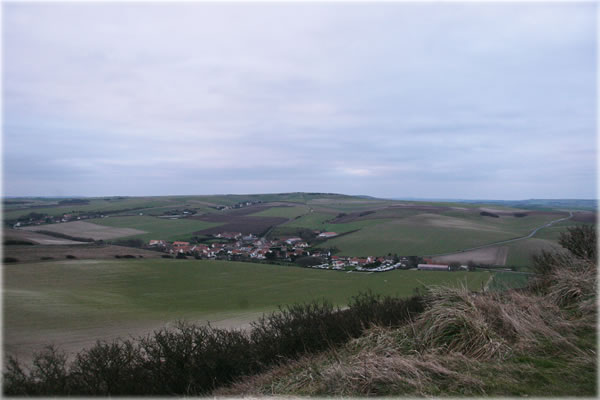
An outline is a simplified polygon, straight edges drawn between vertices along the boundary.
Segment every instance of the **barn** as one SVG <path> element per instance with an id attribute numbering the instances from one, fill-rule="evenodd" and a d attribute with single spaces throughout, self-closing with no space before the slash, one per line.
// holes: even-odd
<path id="1" fill-rule="evenodd" d="M 449 271 L 450 269 L 449 265 L 437 264 L 418 264 L 417 270 L 426 270 L 445 271 Z"/>

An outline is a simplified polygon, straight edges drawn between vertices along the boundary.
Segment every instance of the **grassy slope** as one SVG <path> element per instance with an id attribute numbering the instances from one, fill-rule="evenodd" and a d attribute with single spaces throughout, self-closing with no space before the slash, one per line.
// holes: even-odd
<path id="1" fill-rule="evenodd" d="M 460 218 L 451 216 L 428 214 L 421 214 L 397 220 L 380 223 L 346 236 L 329 240 L 325 245 L 335 246 L 339 249 L 341 254 L 353 255 L 386 254 L 390 252 L 405 255 L 419 255 L 444 253 L 517 237 L 528 232 L 531 225 L 540 221 L 524 224 L 520 221 L 511 221 L 491 224 L 483 217 L 474 217 L 470 215 L 466 218 Z"/>
<path id="2" fill-rule="evenodd" d="M 597 308 L 596 304 L 597 266 L 580 260 L 577 269 L 570 269 L 574 260 L 568 260 L 548 273 L 547 280 L 538 282 L 537 290 L 473 293 L 463 289 L 432 288 L 425 300 L 427 305 L 423 313 L 415 316 L 408 324 L 397 327 L 375 327 L 347 344 L 324 352 L 307 355 L 302 359 L 277 366 L 271 370 L 216 391 L 214 395 L 239 396 L 275 395 L 280 396 L 486 396 L 597 396 Z M 514 280 L 515 275 L 504 274 L 504 281 Z M 573 296 L 572 286 L 577 287 L 577 295 Z"/>
<path id="3" fill-rule="evenodd" d="M 218 223 L 212 223 L 203 221 L 188 219 L 171 219 L 146 216 L 128 216 L 124 217 L 113 217 L 98 219 L 92 219 L 88 221 L 96 224 L 113 227 L 123 227 L 139 229 L 149 233 L 132 236 L 130 238 L 138 238 L 144 240 L 159 239 L 171 241 L 174 240 L 182 240 L 189 239 L 193 232 L 219 225 Z"/>
<path id="4" fill-rule="evenodd" d="M 25 335 L 48 330 L 68 331 L 102 323 L 117 324 L 121 321 L 172 320 L 183 317 L 206 318 L 210 316 L 272 310 L 280 305 L 306 301 L 316 298 L 326 298 L 337 304 L 344 304 L 351 296 L 368 289 L 381 293 L 407 296 L 423 284 L 456 283 L 468 279 L 469 287 L 478 288 L 489 278 L 489 273 L 459 273 L 411 271 L 397 271 L 381 274 L 365 274 L 322 271 L 291 267 L 231 262 L 159 259 L 155 260 L 82 261 L 78 260 L 4 266 L 4 327 L 13 333 L 20 332 Z"/>

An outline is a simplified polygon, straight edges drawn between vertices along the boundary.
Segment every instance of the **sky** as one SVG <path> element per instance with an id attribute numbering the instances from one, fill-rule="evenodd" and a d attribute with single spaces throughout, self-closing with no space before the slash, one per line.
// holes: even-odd
<path id="1" fill-rule="evenodd" d="M 310 192 L 329 192 L 391 198 L 409 197 L 478 199 L 597 198 L 597 12 L 595 3 L 243 3 L 229 4 L 207 3 L 3 3 L 3 115 L 2 138 L 3 192 L 5 196 L 79 196 Z"/>

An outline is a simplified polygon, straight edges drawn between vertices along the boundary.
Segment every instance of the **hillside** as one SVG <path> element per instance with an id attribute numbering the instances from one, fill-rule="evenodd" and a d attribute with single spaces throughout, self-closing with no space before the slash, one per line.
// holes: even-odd
<path id="1" fill-rule="evenodd" d="M 408 299 L 364 293 L 352 297 L 345 308 L 335 307 L 327 301 L 316 301 L 284 307 L 257 320 L 247 330 L 223 329 L 182 323 L 138 338 L 99 342 L 68 360 L 65 354 L 53 346 L 35 356 L 29 367 L 10 357 L 4 373 L 4 393 L 8 395 L 126 395 L 299 396 L 356 396 L 371 395 L 410 396 L 594 396 L 597 392 L 597 295 L 597 247 L 595 230 L 584 226 L 569 230 L 558 239 L 565 251 L 540 253 L 533 264 L 535 275 L 526 288 L 500 291 L 483 290 L 474 291 L 464 286 L 429 286 Z"/>
<path id="2" fill-rule="evenodd" d="M 265 373 L 239 382 L 230 387 L 217 390 L 214 395 L 237 396 L 258 396 L 265 395 L 288 396 L 506 396 L 597 396 L 597 273 L 595 231 L 584 231 L 588 243 L 581 252 L 581 237 L 569 241 L 583 231 L 575 229 L 560 242 L 572 252 L 566 253 L 543 253 L 535 261 L 536 276 L 527 289 L 502 292 L 474 293 L 465 288 L 430 287 L 424 296 L 425 310 L 407 324 L 396 327 L 376 326 L 345 345 L 322 353 L 309 355 L 274 368 Z"/>

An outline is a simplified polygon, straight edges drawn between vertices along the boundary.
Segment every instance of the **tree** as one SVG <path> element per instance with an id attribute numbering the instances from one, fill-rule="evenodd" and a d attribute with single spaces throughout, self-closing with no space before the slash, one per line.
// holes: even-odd
<path id="1" fill-rule="evenodd" d="M 567 231 L 560 234 L 559 243 L 562 247 L 570 251 L 574 255 L 579 258 L 581 258 L 595 262 L 597 255 L 597 240 L 595 228 L 588 225 L 582 225 L 566 229 Z"/>

